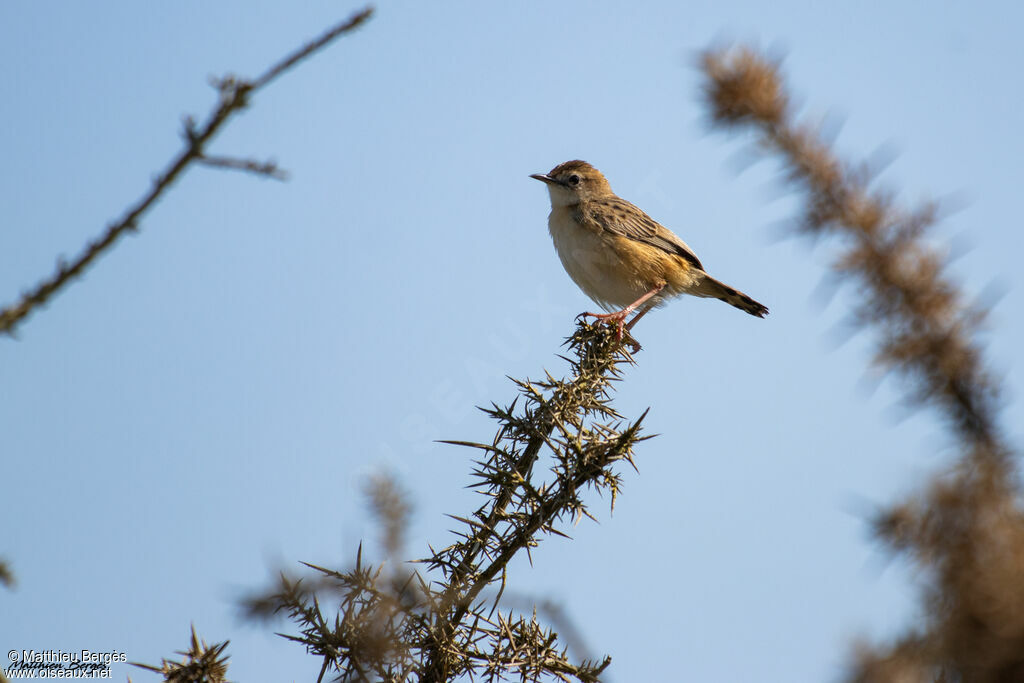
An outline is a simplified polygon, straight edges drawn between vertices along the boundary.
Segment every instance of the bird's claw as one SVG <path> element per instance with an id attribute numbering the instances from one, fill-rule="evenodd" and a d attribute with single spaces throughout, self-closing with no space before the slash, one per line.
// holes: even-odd
<path id="1" fill-rule="evenodd" d="M 576 321 L 584 320 L 588 317 L 594 317 L 596 322 L 600 322 L 609 325 L 615 325 L 616 340 L 620 343 L 624 341 L 629 345 L 633 353 L 637 352 L 641 349 L 641 345 L 636 341 L 628 331 L 625 324 L 625 320 L 629 312 L 625 310 L 612 313 L 599 314 L 590 312 L 582 312 L 576 317 Z"/>

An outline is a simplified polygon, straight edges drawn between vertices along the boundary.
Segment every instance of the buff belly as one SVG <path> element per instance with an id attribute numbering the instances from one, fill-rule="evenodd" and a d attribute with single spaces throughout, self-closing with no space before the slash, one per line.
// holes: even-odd
<path id="1" fill-rule="evenodd" d="M 667 284 L 665 295 L 669 296 L 686 291 L 695 285 L 698 279 L 682 260 L 661 250 L 621 236 L 595 232 L 579 226 L 567 211 L 555 211 L 549 216 L 549 230 L 557 252 L 565 270 L 584 293 L 606 310 L 622 309 L 634 302 L 650 290 L 663 283 Z M 661 304 L 666 296 L 659 296 L 655 303 Z"/>

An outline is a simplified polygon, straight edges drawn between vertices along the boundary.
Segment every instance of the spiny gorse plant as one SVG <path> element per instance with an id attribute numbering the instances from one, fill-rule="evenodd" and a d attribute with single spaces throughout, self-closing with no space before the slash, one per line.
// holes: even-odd
<path id="1" fill-rule="evenodd" d="M 486 502 L 469 516 L 452 516 L 459 524 L 453 543 L 417 561 L 422 570 L 402 568 L 392 561 L 370 566 L 364 559 L 361 546 L 353 566 L 342 571 L 309 565 L 312 575 L 299 579 L 282 575 L 272 592 L 247 601 L 249 614 L 258 617 L 284 613 L 296 624 L 299 633 L 286 635 L 322 660 L 320 679 L 328 675 L 343 681 L 448 681 L 460 679 L 495 681 L 513 678 L 524 681 L 555 680 L 595 681 L 611 660 L 572 662 L 556 634 L 538 620 L 537 613 L 521 614 L 500 604 L 512 558 L 533 548 L 547 535 L 565 536 L 564 527 L 591 515 L 583 492 L 590 488 L 608 496 L 613 507 L 621 485 L 619 465 L 633 462 L 633 448 L 640 440 L 640 418 L 628 423 L 610 404 L 610 389 L 620 375 L 619 364 L 632 359 L 608 328 L 581 324 L 569 341 L 571 373 L 569 379 L 515 380 L 520 395 L 507 407 L 492 406 L 484 411 L 499 424 L 492 442 L 449 441 L 481 452 L 471 484 L 485 495 Z M 379 480 L 370 487 L 374 508 L 385 527 L 385 549 L 392 555 L 398 552 L 408 509 L 386 480 Z M 546 453 L 547 473 L 538 465 Z"/>
<path id="2" fill-rule="evenodd" d="M 849 676 L 849 681 L 959 681 L 985 683 L 1024 681 L 1024 510 L 1021 505 L 1021 486 L 1010 446 L 998 425 L 999 380 L 988 368 L 980 338 L 985 311 L 973 305 L 947 273 L 945 259 L 927 242 L 927 232 L 936 219 L 936 207 L 930 204 L 909 212 L 898 208 L 890 195 L 872 186 L 872 173 L 839 160 L 815 127 L 798 121 L 776 63 L 747 48 L 708 51 L 702 59 L 707 106 L 714 124 L 723 129 L 753 132 L 762 151 L 782 163 L 786 179 L 805 199 L 800 231 L 812 237 L 832 237 L 843 244 L 842 256 L 831 266 L 841 279 L 853 282 L 862 298 L 855 312 L 855 324 L 875 331 L 878 340 L 877 365 L 904 378 L 910 404 L 933 409 L 945 422 L 961 456 L 952 470 L 934 478 L 923 493 L 878 514 L 874 526 L 878 538 L 890 548 L 908 555 L 925 577 L 922 593 L 924 621 L 885 646 L 858 645 Z"/>
<path id="3" fill-rule="evenodd" d="M 229 641 L 210 645 L 200 638 L 193 625 L 191 634 L 189 649 L 176 653 L 183 658 L 179 661 L 163 659 L 160 665 L 152 665 L 133 663 L 134 666 L 161 674 L 167 683 L 225 683 L 229 657 L 225 653 Z"/>

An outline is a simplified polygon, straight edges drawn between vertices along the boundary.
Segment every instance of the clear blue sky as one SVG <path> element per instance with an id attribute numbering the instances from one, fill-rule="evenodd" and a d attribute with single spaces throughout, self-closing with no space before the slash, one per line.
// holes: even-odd
<path id="1" fill-rule="evenodd" d="M 684 299 L 647 317 L 636 329 L 645 349 L 621 386 L 616 405 L 631 417 L 652 406 L 646 425 L 661 436 L 643 444 L 613 516 L 595 499 L 600 524 L 580 523 L 571 542 L 551 538 L 514 570 L 512 590 L 561 601 L 595 651 L 613 655 L 613 680 L 820 681 L 839 677 L 853 638 L 891 635 L 914 619 L 914 574 L 870 541 L 864 515 L 924 483 L 953 456 L 939 423 L 923 413 L 901 420 L 899 385 L 870 374 L 870 334 L 835 343 L 856 293 L 844 288 L 825 305 L 820 287 L 835 246 L 777 239 L 796 202 L 778 191 L 775 166 L 764 162 L 738 173 L 742 142 L 706 132 L 694 56 L 713 42 L 739 37 L 786 52 L 785 71 L 808 112 L 845 122 L 836 144 L 851 159 L 894 148 L 899 154 L 882 179 L 905 201 L 953 195 L 960 207 L 934 235 L 960 256 L 953 270 L 972 294 L 1003 291 L 993 315 L 990 358 L 1009 389 L 1005 425 L 1019 438 L 1024 332 L 1020 261 L 1021 66 L 1021 4 L 715 2 L 507 4 L 383 3 L 371 23 L 269 89 L 213 145 L 217 153 L 276 158 L 293 176 L 285 183 L 195 168 L 131 237 L 0 346 L 0 413 L 5 521 L 0 547 L 20 579 L 16 591 L 0 591 L 0 653 L 10 648 L 124 650 L 132 661 L 154 662 L 185 646 L 191 622 L 208 641 L 231 639 L 232 680 L 312 680 L 318 663 L 271 631 L 239 623 L 233 599 L 296 560 L 342 566 L 377 535 L 360 493 L 367 474 L 389 467 L 402 478 L 416 506 L 410 557 L 449 541 L 446 513 L 465 514 L 479 503 L 466 489 L 472 452 L 434 443 L 435 438 L 490 440 L 493 426 L 471 406 L 514 397 L 506 378 L 564 371 L 557 354 L 577 312 L 592 307 L 561 269 L 546 230 L 547 192 L 527 175 L 579 157 L 603 169 L 615 190 L 682 235 L 715 275 L 771 306 L 761 321 L 715 301 Z M 214 97 L 206 77 L 231 72 L 250 75 L 356 8 L 348 3 L 193 2 L 5 3 L 0 8 L 0 216 L 0 299 L 4 304 L 103 229 L 178 149 L 181 115 L 207 113 Z M 113 675 L 148 678 L 122 665 Z"/>

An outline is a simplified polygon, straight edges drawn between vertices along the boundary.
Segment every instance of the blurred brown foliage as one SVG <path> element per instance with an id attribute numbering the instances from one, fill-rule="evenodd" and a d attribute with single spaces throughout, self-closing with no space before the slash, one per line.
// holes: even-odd
<path id="1" fill-rule="evenodd" d="M 799 122 L 777 63 L 746 47 L 711 50 L 702 56 L 707 104 L 714 125 L 722 129 L 753 131 L 762 152 L 783 164 L 786 182 L 805 199 L 800 233 L 839 238 L 845 251 L 832 268 L 843 279 L 854 282 L 863 297 L 855 312 L 857 325 L 874 330 L 879 341 L 875 362 L 881 369 L 899 374 L 906 383 L 911 404 L 934 409 L 947 423 L 961 456 L 952 471 L 938 475 L 922 492 L 878 515 L 873 526 L 877 538 L 895 551 L 906 554 L 921 571 L 924 621 L 888 645 L 857 644 L 849 681 L 958 681 L 984 683 L 1024 681 L 1024 513 L 1021 506 L 1021 490 L 1010 448 L 998 426 L 999 382 L 987 367 L 979 339 L 986 312 L 969 304 L 959 286 L 948 276 L 944 259 L 924 238 L 937 216 L 933 204 L 908 212 L 895 207 L 889 195 L 872 187 L 872 172 L 840 161 L 816 127 Z"/>
<path id="2" fill-rule="evenodd" d="M 8 564 L 5 560 L 0 559 L 0 584 L 1 584 L 9 588 L 14 586 L 15 582 L 15 577 Z"/>

